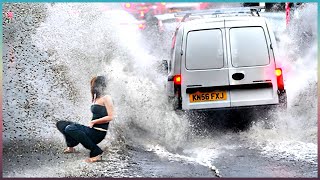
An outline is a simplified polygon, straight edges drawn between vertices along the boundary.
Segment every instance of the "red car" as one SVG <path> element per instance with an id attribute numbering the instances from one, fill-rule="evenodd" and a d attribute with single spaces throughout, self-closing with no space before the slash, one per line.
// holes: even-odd
<path id="1" fill-rule="evenodd" d="M 135 16 L 138 19 L 145 19 L 145 15 L 153 8 L 153 3 L 123 3 L 122 5 L 123 9 Z"/>
<path id="2" fill-rule="evenodd" d="M 173 13 L 188 10 L 201 10 L 206 9 L 210 7 L 210 3 L 172 3 L 158 2 L 156 3 L 123 3 L 122 5 L 123 9 L 132 14 L 138 19 L 146 19 L 146 16 L 151 16 L 169 13 Z"/>

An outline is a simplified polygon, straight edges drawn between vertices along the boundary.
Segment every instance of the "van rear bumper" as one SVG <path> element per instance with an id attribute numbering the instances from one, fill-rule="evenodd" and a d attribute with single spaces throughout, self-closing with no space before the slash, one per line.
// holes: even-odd
<path id="1" fill-rule="evenodd" d="M 279 104 L 269 104 L 267 105 L 261 105 L 247 106 L 229 107 L 221 108 L 217 108 L 199 109 L 193 109 L 183 110 L 181 111 L 198 112 L 205 112 L 222 111 L 227 111 L 244 110 L 268 110 L 280 108 L 283 105 Z"/>
<path id="2" fill-rule="evenodd" d="M 286 91 L 284 90 L 280 92 L 278 92 L 279 98 L 279 103 L 275 104 L 254 105 L 246 106 L 236 106 L 232 107 L 214 108 L 195 109 L 181 109 L 179 110 L 186 111 L 203 112 L 222 111 L 242 110 L 263 110 L 282 109 L 286 109 L 287 107 L 287 98 Z"/>

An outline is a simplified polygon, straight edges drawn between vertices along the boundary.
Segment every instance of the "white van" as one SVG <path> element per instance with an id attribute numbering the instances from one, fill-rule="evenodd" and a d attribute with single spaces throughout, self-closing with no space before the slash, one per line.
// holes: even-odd
<path id="1" fill-rule="evenodd" d="M 282 70 L 277 65 L 278 58 L 276 41 L 273 32 L 270 28 L 265 18 L 253 14 L 252 8 L 249 8 L 249 14 L 243 13 L 233 13 L 222 16 L 220 11 L 218 16 L 208 10 L 200 15 L 211 14 L 211 17 L 199 18 L 190 21 L 182 22 L 177 29 L 173 38 L 171 56 L 169 61 L 164 60 L 168 73 L 168 80 L 166 86 L 167 90 L 167 94 L 172 103 L 175 110 L 192 110 L 203 111 L 223 109 L 231 109 L 279 106 L 286 107 L 287 102 L 286 93 L 284 86 Z M 186 16 L 199 16 L 198 14 L 187 13 Z"/>

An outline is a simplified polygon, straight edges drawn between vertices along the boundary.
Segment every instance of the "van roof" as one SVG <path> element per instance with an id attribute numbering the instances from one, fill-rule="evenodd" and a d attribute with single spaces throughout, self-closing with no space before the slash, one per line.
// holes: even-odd
<path id="1" fill-rule="evenodd" d="M 266 20 L 264 17 L 258 16 L 229 16 L 225 17 L 211 17 L 195 19 L 188 21 L 183 22 L 181 25 L 185 27 L 192 27 L 196 25 L 208 23 L 209 24 L 217 22 L 228 21 L 245 21 L 250 22 L 251 25 L 256 23 L 257 25 L 266 22 Z"/>

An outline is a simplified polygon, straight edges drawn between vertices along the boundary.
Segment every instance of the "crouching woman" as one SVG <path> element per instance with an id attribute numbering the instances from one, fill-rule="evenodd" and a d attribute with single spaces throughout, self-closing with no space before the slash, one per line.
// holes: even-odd
<path id="1" fill-rule="evenodd" d="M 85 148 L 90 150 L 90 157 L 85 160 L 87 162 L 94 162 L 101 161 L 103 152 L 101 148 L 97 145 L 104 139 L 107 133 L 109 122 L 113 120 L 114 110 L 111 95 L 106 95 L 105 91 L 107 86 L 107 82 L 105 76 L 98 76 L 91 79 L 91 84 L 92 106 L 91 104 L 92 119 L 87 126 L 79 124 L 75 122 L 67 121 L 57 121 L 56 125 L 59 131 L 64 135 L 66 142 L 67 147 L 64 151 L 64 153 L 72 153 L 76 152 L 75 148 L 80 142 Z"/>

